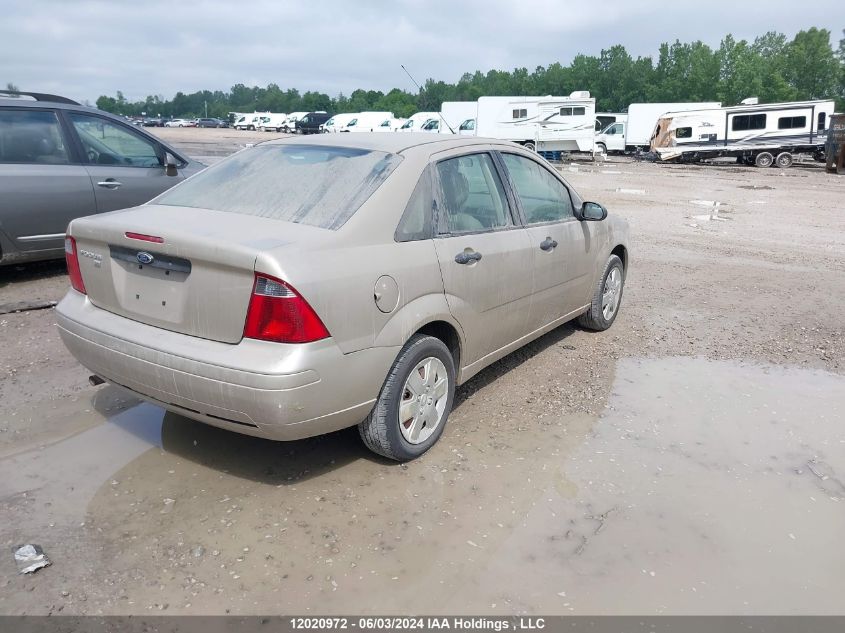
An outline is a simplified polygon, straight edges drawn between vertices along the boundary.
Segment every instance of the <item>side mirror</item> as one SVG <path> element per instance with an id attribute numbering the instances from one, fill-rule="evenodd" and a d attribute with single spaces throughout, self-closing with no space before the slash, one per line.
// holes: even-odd
<path id="1" fill-rule="evenodd" d="M 584 202 L 582 205 L 579 219 L 585 221 L 603 221 L 607 216 L 607 209 L 600 204 L 595 202 Z"/>
<path id="2" fill-rule="evenodd" d="M 166 151 L 164 162 L 165 172 L 167 176 L 178 176 L 178 164 L 175 157 L 170 153 Z"/>

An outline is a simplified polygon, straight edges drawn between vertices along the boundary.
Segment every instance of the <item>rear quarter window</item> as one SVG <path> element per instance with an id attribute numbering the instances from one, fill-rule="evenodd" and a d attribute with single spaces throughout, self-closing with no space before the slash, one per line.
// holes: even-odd
<path id="1" fill-rule="evenodd" d="M 154 199 L 155 204 L 202 208 L 275 219 L 335 230 L 341 227 L 382 184 L 401 161 L 401 157 L 395 154 L 356 148 L 297 145 L 264 145 L 240 152 L 216 164 Z"/>

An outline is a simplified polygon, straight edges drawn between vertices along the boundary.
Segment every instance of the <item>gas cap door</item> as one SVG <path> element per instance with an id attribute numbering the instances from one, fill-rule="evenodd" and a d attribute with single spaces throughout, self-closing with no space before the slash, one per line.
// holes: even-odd
<path id="1" fill-rule="evenodd" d="M 392 312 L 397 307 L 399 300 L 399 290 L 397 282 L 391 277 L 386 275 L 380 277 L 376 282 L 373 294 L 376 305 L 380 311 L 387 314 Z"/>

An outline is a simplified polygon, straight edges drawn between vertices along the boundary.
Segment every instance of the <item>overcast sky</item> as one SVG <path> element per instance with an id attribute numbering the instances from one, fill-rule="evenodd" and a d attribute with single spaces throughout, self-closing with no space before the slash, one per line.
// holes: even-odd
<path id="1" fill-rule="evenodd" d="M 544 66 L 558 60 L 566 66 L 577 53 L 598 55 L 602 49 L 621 42 L 632 55 L 656 55 L 659 42 L 701 40 L 715 48 L 728 31 L 738 39 L 750 39 L 772 29 L 792 36 L 799 30 L 815 26 L 832 29 L 834 43 L 840 39 L 845 21 L 841 0 L 707 0 L 619 0 L 597 1 L 543 0 L 327 0 L 300 2 L 273 0 L 224 1 L 152 0 L 0 0 L 0 87 L 11 81 L 23 90 L 50 92 L 93 103 L 99 95 L 121 91 L 132 101 L 154 93 L 170 99 L 178 90 L 227 89 L 235 83 L 264 86 L 273 81 L 284 89 L 317 90 L 333 96 L 360 88 L 386 91 L 393 87 L 414 90 L 398 64 L 403 63 L 421 83 L 427 77 L 454 82 L 466 71 Z"/>

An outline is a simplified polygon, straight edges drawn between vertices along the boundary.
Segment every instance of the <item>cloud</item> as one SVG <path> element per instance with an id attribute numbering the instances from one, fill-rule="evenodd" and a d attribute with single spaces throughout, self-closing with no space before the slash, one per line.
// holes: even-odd
<path id="1" fill-rule="evenodd" d="M 400 67 L 403 62 L 420 82 L 427 78 L 455 81 L 465 72 L 534 67 L 558 61 L 566 65 L 577 53 L 599 54 L 602 48 L 623 43 L 633 55 L 655 55 L 660 42 L 701 40 L 715 48 L 726 33 L 749 39 L 773 29 L 791 35 L 803 28 L 825 25 L 838 7 L 836 0 L 820 0 L 812 9 L 789 0 L 750 3 L 646 0 L 642 1 L 568 2 L 561 0 L 437 0 L 278 2 L 273 0 L 184 2 L 157 0 L 134 3 L 97 0 L 18 2 L 4 0 L 0 30 L 0 84 L 10 81 L 24 89 L 57 93 L 92 102 L 100 95 L 122 90 L 131 101 L 156 93 L 170 99 L 177 90 L 227 89 L 236 83 L 265 86 L 273 81 L 284 89 L 315 90 L 333 95 L 360 88 L 386 91 L 394 87 L 413 89 Z"/>

